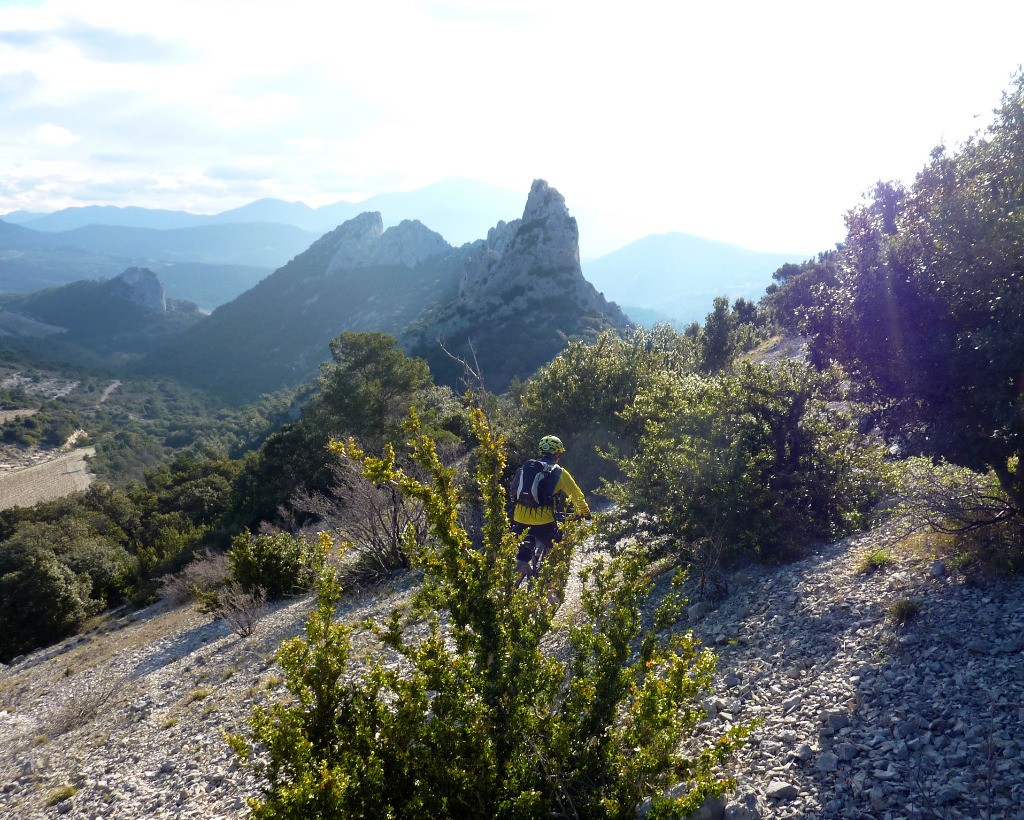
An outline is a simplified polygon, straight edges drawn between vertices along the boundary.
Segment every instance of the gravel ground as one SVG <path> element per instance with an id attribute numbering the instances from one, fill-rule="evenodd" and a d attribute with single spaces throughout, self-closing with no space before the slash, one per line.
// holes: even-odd
<path id="1" fill-rule="evenodd" d="M 781 567 L 747 567 L 728 576 L 729 596 L 716 607 L 697 600 L 681 628 L 691 628 L 720 654 L 718 685 L 706 704 L 708 732 L 760 717 L 763 723 L 734 766 L 740 787 L 710 814 L 730 818 L 991 818 L 1024 819 L 1024 586 L 1004 581 L 975 587 L 935 560 L 896 553 L 892 565 L 869 574 L 859 571 L 864 555 L 888 540 L 883 530 L 828 544 L 802 561 Z M 272 657 L 281 640 L 299 633 L 313 600 L 310 595 L 275 606 L 246 639 L 191 608 L 162 604 L 111 621 L 105 628 L 36 653 L 0 673 L 0 816 L 15 818 L 241 818 L 256 784 L 226 746 L 221 732 L 243 730 L 253 704 L 277 697 L 283 681 Z M 411 578 L 346 602 L 341 615 L 356 620 L 383 614 L 410 591 Z M 918 613 L 903 627 L 895 627 L 888 613 L 892 603 L 918 600 Z M 569 609 L 579 590 L 573 585 L 565 600 Z"/>

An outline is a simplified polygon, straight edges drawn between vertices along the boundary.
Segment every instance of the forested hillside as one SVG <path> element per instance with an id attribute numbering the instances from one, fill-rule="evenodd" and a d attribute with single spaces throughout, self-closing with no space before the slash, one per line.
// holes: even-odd
<path id="1" fill-rule="evenodd" d="M 118 276 L 105 280 L 84 280 L 59 287 L 26 294 L 8 294 L 0 296 L 0 308 L 7 344 L 20 338 L 24 347 L 61 352 L 72 362 L 77 358 L 82 363 L 104 362 L 111 366 L 145 354 L 198 322 L 202 317 L 195 304 L 167 298 L 161 280 L 149 269 L 130 268 Z M 19 333 L 19 326 L 11 322 L 14 317 L 46 326 L 46 334 L 35 333 L 31 328 Z M 47 340 L 25 345 L 24 339 L 35 339 L 41 336 Z"/>

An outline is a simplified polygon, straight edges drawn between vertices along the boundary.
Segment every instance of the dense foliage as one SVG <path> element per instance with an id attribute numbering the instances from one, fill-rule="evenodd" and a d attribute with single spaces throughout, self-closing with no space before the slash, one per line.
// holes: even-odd
<path id="1" fill-rule="evenodd" d="M 528 380 L 514 388 L 515 411 L 509 423 L 512 459 L 517 462 L 531 455 L 539 437 L 556 430 L 572 454 L 572 473 L 585 489 L 598 488 L 601 479 L 617 475 L 614 460 L 605 456 L 610 453 L 630 453 L 643 433 L 642 419 L 622 413 L 634 402 L 641 389 L 653 379 L 719 371 L 764 338 L 763 323 L 755 305 L 740 298 L 731 308 L 727 298 L 719 297 L 702 327 L 695 323 L 681 334 L 668 325 L 658 325 L 651 329 L 636 328 L 623 335 L 607 331 L 591 343 L 571 342 L 565 350 Z"/>
<path id="2" fill-rule="evenodd" d="M 847 240 L 834 255 L 808 266 L 792 279 L 802 290 L 779 299 L 780 304 L 799 300 L 805 318 L 803 326 L 812 336 L 811 351 L 818 364 L 836 360 L 850 371 L 858 385 L 882 407 L 878 420 L 911 451 L 944 458 L 977 471 L 994 471 L 1007 498 L 1019 513 L 1024 509 L 1024 76 L 1020 74 L 1006 95 L 991 127 L 953 153 L 937 148 L 911 188 L 880 182 L 869 201 L 849 214 Z M 813 278 L 821 284 L 805 288 Z"/>
<path id="3" fill-rule="evenodd" d="M 147 477 L 146 482 L 124 490 L 96 483 L 85 492 L 35 506 L 0 511 L 0 661 L 64 637 L 79 628 L 88 616 L 128 600 L 139 602 L 150 600 L 162 575 L 179 570 L 199 548 L 210 545 L 226 547 L 227 535 L 222 522 L 232 505 L 232 488 L 240 465 L 208 451 L 202 458 L 184 454 Z"/>
<path id="4" fill-rule="evenodd" d="M 641 512 L 653 515 L 658 529 L 679 539 L 685 550 L 706 541 L 725 554 L 743 553 L 765 557 L 785 556 L 812 539 L 834 537 L 860 525 L 880 486 L 881 464 L 878 452 L 859 442 L 850 415 L 833 402 L 838 393 L 836 373 L 818 373 L 807 365 L 791 361 L 775 365 L 743 364 L 734 371 L 713 376 L 661 374 L 647 383 L 623 415 L 629 422 L 643 424 L 644 430 L 637 452 L 621 462 L 626 478 L 608 490 L 627 519 Z"/>
<path id="5" fill-rule="evenodd" d="M 261 588 L 270 599 L 281 598 L 311 589 L 323 559 L 322 551 L 302 538 L 297 538 L 285 533 L 252 534 L 245 532 L 234 537 L 228 555 L 232 577 L 248 593 Z"/>
<path id="6" fill-rule="evenodd" d="M 599 450 L 630 449 L 640 430 L 636 425 L 627 424 L 620 414 L 633 400 L 641 386 L 657 372 L 688 373 L 695 368 L 698 355 L 693 341 L 664 324 L 651 330 L 636 329 L 624 336 L 605 331 L 594 343 L 573 342 L 558 356 L 516 389 L 514 422 L 510 423 L 512 462 L 517 463 L 534 454 L 535 443 L 545 434 L 557 432 L 571 454 L 572 472 L 583 487 L 597 487 L 598 477 L 612 465 L 600 456 Z"/>
<path id="7" fill-rule="evenodd" d="M 584 582 L 583 620 L 570 630 L 571 658 L 563 663 L 542 650 L 566 583 L 571 537 L 552 553 L 538 584 L 516 588 L 513 568 L 516 545 L 504 514 L 503 447 L 477 412 L 476 485 L 485 514 L 481 539 L 475 543 L 460 521 L 461 494 L 454 470 L 441 464 L 432 440 L 413 425 L 412 459 L 430 478 L 423 482 L 396 468 L 393 451 L 364 461 L 368 478 L 396 485 L 425 505 L 434 539 L 424 544 L 409 539 L 406 550 L 425 577 L 414 597 L 413 612 L 426 630 L 407 631 L 400 611 L 371 629 L 382 645 L 362 676 L 349 677 L 353 628 L 333 620 L 339 590 L 330 568 L 321 577 L 317 604 L 304 636 L 284 643 L 278 655 L 293 699 L 253 711 L 253 735 L 268 755 L 253 762 L 265 785 L 261 798 L 251 802 L 253 818 L 366 817 L 632 817 L 645 797 L 655 795 L 651 817 L 679 816 L 728 785 L 713 773 L 745 733 L 735 728 L 726 737 L 703 739 L 688 757 L 679 747 L 701 716 L 695 698 L 709 688 L 714 660 L 688 635 L 641 631 L 640 609 L 649 591 L 642 554 L 628 553 L 592 568 Z M 660 627 L 678 618 L 678 600 L 661 610 Z M 232 744 L 246 760 L 252 755 L 248 740 L 235 736 Z M 677 783 L 684 787 L 678 797 L 658 796 Z M 350 457 L 362 457 L 357 447 L 338 445 Z M 385 663 L 386 649 L 405 664 Z"/>
<path id="8" fill-rule="evenodd" d="M 0 425 L 0 439 L 3 443 L 17 445 L 23 447 L 34 447 L 42 445 L 56 447 L 62 445 L 78 428 L 78 418 L 65 408 L 54 402 L 47 402 L 31 412 L 9 420 Z"/>
<path id="9" fill-rule="evenodd" d="M 243 408 L 227 408 L 207 394 L 168 380 L 141 380 L 73 367 L 52 365 L 37 368 L 23 355 L 0 349 L 0 381 L 10 386 L 0 388 L 0 410 L 25 410 L 31 413 L 0 424 L 0 442 L 26 447 L 62 445 L 75 430 L 84 430 L 96 451 L 89 468 L 104 480 L 123 486 L 143 480 L 146 472 L 157 468 L 183 450 L 218 450 L 235 457 L 260 444 L 277 424 L 294 397 L 289 392 L 265 397 Z"/>

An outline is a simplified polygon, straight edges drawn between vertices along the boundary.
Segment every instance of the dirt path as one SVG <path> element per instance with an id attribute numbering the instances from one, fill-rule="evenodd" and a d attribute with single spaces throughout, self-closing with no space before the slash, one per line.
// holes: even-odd
<path id="1" fill-rule="evenodd" d="M 97 403 L 98 405 L 104 403 L 109 397 L 122 383 L 120 380 L 113 380 L 103 391 Z"/>

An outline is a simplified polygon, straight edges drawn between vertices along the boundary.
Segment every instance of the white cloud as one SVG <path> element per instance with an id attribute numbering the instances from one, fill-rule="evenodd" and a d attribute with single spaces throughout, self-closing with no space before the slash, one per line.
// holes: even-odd
<path id="1" fill-rule="evenodd" d="M 842 215 L 877 178 L 911 179 L 938 141 L 957 141 L 988 119 L 1020 58 L 1018 31 L 1024 30 L 1024 4 L 977 0 L 967 12 L 959 3 L 869 0 L 845 4 L 744 0 L 718 5 L 642 0 L 629 4 L 572 0 L 394 0 L 329 5 L 313 0 L 269 4 L 235 0 L 183 0 L 157 5 L 119 0 L 50 0 L 34 5 L 0 6 L 0 93 L 0 154 L 9 182 L 0 193 L 0 214 L 16 207 L 48 209 L 125 189 L 135 198 L 112 203 L 219 211 L 263 195 L 315 204 L 419 186 L 450 175 L 476 178 L 525 191 L 534 177 L 544 177 L 563 192 L 571 209 L 608 211 L 638 234 L 677 229 L 762 249 L 814 252 L 842 238 Z"/>
<path id="2" fill-rule="evenodd" d="M 68 129 L 48 123 L 44 123 L 35 129 L 34 139 L 41 143 L 58 147 L 66 147 L 71 145 L 78 141 L 80 137 L 74 134 Z"/>

